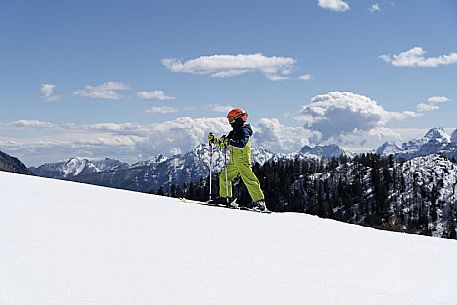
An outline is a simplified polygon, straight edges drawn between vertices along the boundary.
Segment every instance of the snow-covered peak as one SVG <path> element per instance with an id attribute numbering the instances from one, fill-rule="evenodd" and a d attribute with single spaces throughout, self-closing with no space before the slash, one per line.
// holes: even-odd
<path id="1" fill-rule="evenodd" d="M 51 163 L 47 163 L 42 165 L 37 168 L 30 168 L 34 173 L 40 176 L 55 178 L 65 178 L 73 176 L 77 176 L 83 174 L 97 173 L 98 172 L 111 170 L 119 167 L 123 167 L 127 166 L 127 163 L 117 160 L 108 158 L 102 159 L 96 159 L 92 160 L 85 158 L 77 157 L 73 157 L 68 160 Z"/>
<path id="2" fill-rule="evenodd" d="M 102 159 L 97 159 L 91 160 L 84 158 L 74 157 L 67 161 L 65 165 L 62 168 L 62 172 L 64 173 L 64 177 L 71 176 L 75 176 L 81 174 L 86 174 L 91 173 L 111 170 L 117 167 L 126 165 L 127 164 L 118 160 L 108 158 Z"/>
<path id="3" fill-rule="evenodd" d="M 457 129 L 455 129 L 452 133 L 450 139 L 450 140 L 452 143 L 456 143 L 457 145 Z"/>
<path id="4" fill-rule="evenodd" d="M 387 142 L 377 149 L 377 154 L 386 155 L 392 154 L 398 158 L 409 159 L 421 156 L 425 156 L 431 154 L 442 153 L 446 155 L 452 154 L 456 145 L 451 144 L 451 138 L 457 141 L 457 133 L 455 130 L 452 136 L 449 136 L 443 128 L 432 128 L 423 137 L 419 137 L 402 144 L 401 147 L 392 142 Z"/>
<path id="5" fill-rule="evenodd" d="M 83 170 L 87 168 L 88 170 L 95 171 L 96 173 L 97 170 L 94 165 L 89 163 L 90 162 L 86 159 L 82 159 L 75 157 L 76 158 L 72 158 L 64 165 L 63 170 L 64 177 L 66 177 L 70 175 L 77 175 L 83 172 Z"/>
<path id="6" fill-rule="evenodd" d="M 417 138 L 409 141 L 406 143 L 402 144 L 402 149 L 407 150 L 417 150 L 421 148 L 423 146 L 430 142 L 442 144 L 447 144 L 450 142 L 450 138 L 443 128 L 432 128 L 422 137 Z"/>
<path id="7" fill-rule="evenodd" d="M 125 168 L 128 164 L 124 162 L 114 159 L 108 158 L 104 158 L 106 159 L 100 159 L 91 161 L 91 164 L 95 167 L 97 171 L 105 171 L 112 170 L 116 168 Z"/>
<path id="8" fill-rule="evenodd" d="M 401 147 L 397 146 L 395 142 L 391 141 L 387 141 L 380 147 L 376 150 L 376 153 L 380 155 L 386 155 L 396 154 L 404 150 Z"/>
<path id="9" fill-rule="evenodd" d="M 434 140 L 441 143 L 449 143 L 450 141 L 450 137 L 443 128 L 433 128 L 429 130 L 424 137 L 425 138 L 429 140 L 429 141 Z"/>
<path id="10" fill-rule="evenodd" d="M 317 156 L 323 158 L 327 158 L 340 157 L 340 156 L 345 154 L 344 150 L 338 146 L 334 144 L 330 145 L 309 147 L 311 146 L 305 146 L 300 150 L 299 154 L 308 155 L 312 155 Z"/>
<path id="11" fill-rule="evenodd" d="M 252 162 L 253 164 L 258 163 L 261 165 L 262 165 L 272 158 L 275 154 L 268 149 L 263 147 L 257 147 L 252 149 L 251 156 Z"/>
<path id="12" fill-rule="evenodd" d="M 159 154 L 159 156 L 158 154 L 154 162 L 158 163 L 163 162 L 167 160 L 167 156 L 166 158 L 163 154 Z"/>

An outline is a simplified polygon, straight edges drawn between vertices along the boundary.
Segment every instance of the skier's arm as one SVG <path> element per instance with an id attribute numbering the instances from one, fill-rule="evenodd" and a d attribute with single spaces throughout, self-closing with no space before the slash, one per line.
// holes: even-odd
<path id="1" fill-rule="evenodd" d="M 229 133 L 229 144 L 235 147 L 240 148 L 244 148 L 248 142 L 249 140 L 250 135 L 249 131 L 245 128 L 242 128 L 237 134 L 235 137 L 233 132 Z"/>

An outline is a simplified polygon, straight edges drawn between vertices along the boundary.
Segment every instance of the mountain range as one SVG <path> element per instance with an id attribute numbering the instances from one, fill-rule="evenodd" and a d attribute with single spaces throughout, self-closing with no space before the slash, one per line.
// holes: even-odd
<path id="1" fill-rule="evenodd" d="M 98 185 L 144 192 L 149 192 L 153 190 L 157 190 L 161 187 L 166 188 L 173 184 L 180 184 L 193 182 L 208 176 L 210 163 L 209 152 L 209 146 L 203 144 L 184 154 L 179 154 L 168 157 L 161 155 L 152 160 L 138 162 L 131 165 L 121 161 L 108 158 L 101 160 L 93 160 L 75 157 L 65 161 L 44 164 L 38 167 L 29 168 L 32 172 L 39 176 L 75 181 Z M 252 149 L 252 163 L 261 165 L 272 160 L 287 159 L 296 157 L 314 159 L 337 157 L 346 152 L 334 144 L 329 146 L 303 147 L 300 152 L 293 154 L 279 154 L 262 147 Z M 213 148 L 213 156 L 211 160 L 211 167 L 214 173 L 220 172 L 224 166 L 225 158 L 223 151 Z"/>
<path id="2" fill-rule="evenodd" d="M 74 157 L 68 160 L 45 164 L 27 169 L 19 160 L 4 153 L 0 153 L 0 170 L 32 174 L 45 177 L 69 180 L 136 191 L 147 192 L 157 190 L 161 187 L 166 189 L 172 185 L 194 182 L 208 176 L 210 163 L 208 145 L 200 145 L 187 153 L 168 156 L 159 155 L 153 160 L 142 161 L 132 164 L 109 158 L 95 160 L 91 159 Z M 396 160 L 408 160 L 421 156 L 425 156 L 433 154 L 441 154 L 450 159 L 457 158 L 457 129 L 450 135 L 442 128 L 432 128 L 423 136 L 398 145 L 393 142 L 386 142 L 375 151 L 379 154 L 386 156 L 392 154 Z M 252 150 L 252 163 L 262 165 L 268 162 L 290 159 L 306 159 L 313 160 L 328 159 L 342 155 L 353 156 L 336 145 L 314 146 L 304 146 L 299 152 L 286 154 L 272 152 L 266 148 L 259 147 Z M 222 151 L 213 148 L 213 156 L 211 166 L 214 174 L 220 172 L 224 166 L 224 156 Z"/>
<path id="3" fill-rule="evenodd" d="M 408 160 L 420 156 L 426 156 L 432 154 L 442 154 L 450 159 L 457 158 L 457 129 L 450 135 L 442 128 L 432 128 L 422 137 L 411 140 L 400 145 L 398 145 L 394 142 L 386 142 L 380 147 L 375 152 L 381 155 L 393 155 L 397 159 L 403 159 Z"/>

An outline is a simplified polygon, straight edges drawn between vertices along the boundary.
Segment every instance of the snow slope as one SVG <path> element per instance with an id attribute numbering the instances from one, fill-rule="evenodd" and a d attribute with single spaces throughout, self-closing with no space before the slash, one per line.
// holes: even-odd
<path id="1" fill-rule="evenodd" d="M 57 180 L 0 172 L 0 305 L 40 305 L 54 304 L 79 305 L 214 304 L 350 304 L 455 305 L 457 298 L 457 241 L 381 231 L 336 222 L 302 214 L 262 214 L 182 203 L 175 199 Z"/>

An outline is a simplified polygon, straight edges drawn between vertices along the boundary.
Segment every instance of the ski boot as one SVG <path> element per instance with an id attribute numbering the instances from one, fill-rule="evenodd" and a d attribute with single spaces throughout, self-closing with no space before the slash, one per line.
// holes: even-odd
<path id="1" fill-rule="evenodd" d="M 231 208 L 237 208 L 238 206 L 236 203 L 236 199 L 233 200 L 233 199 L 229 197 L 230 198 L 223 197 L 219 197 L 215 199 L 208 201 L 208 204 L 213 205 L 225 206 Z"/>
<path id="2" fill-rule="evenodd" d="M 253 210 L 255 211 L 262 212 L 267 211 L 266 204 L 265 206 L 265 202 L 262 198 L 261 200 L 256 201 L 254 204 Z"/>

